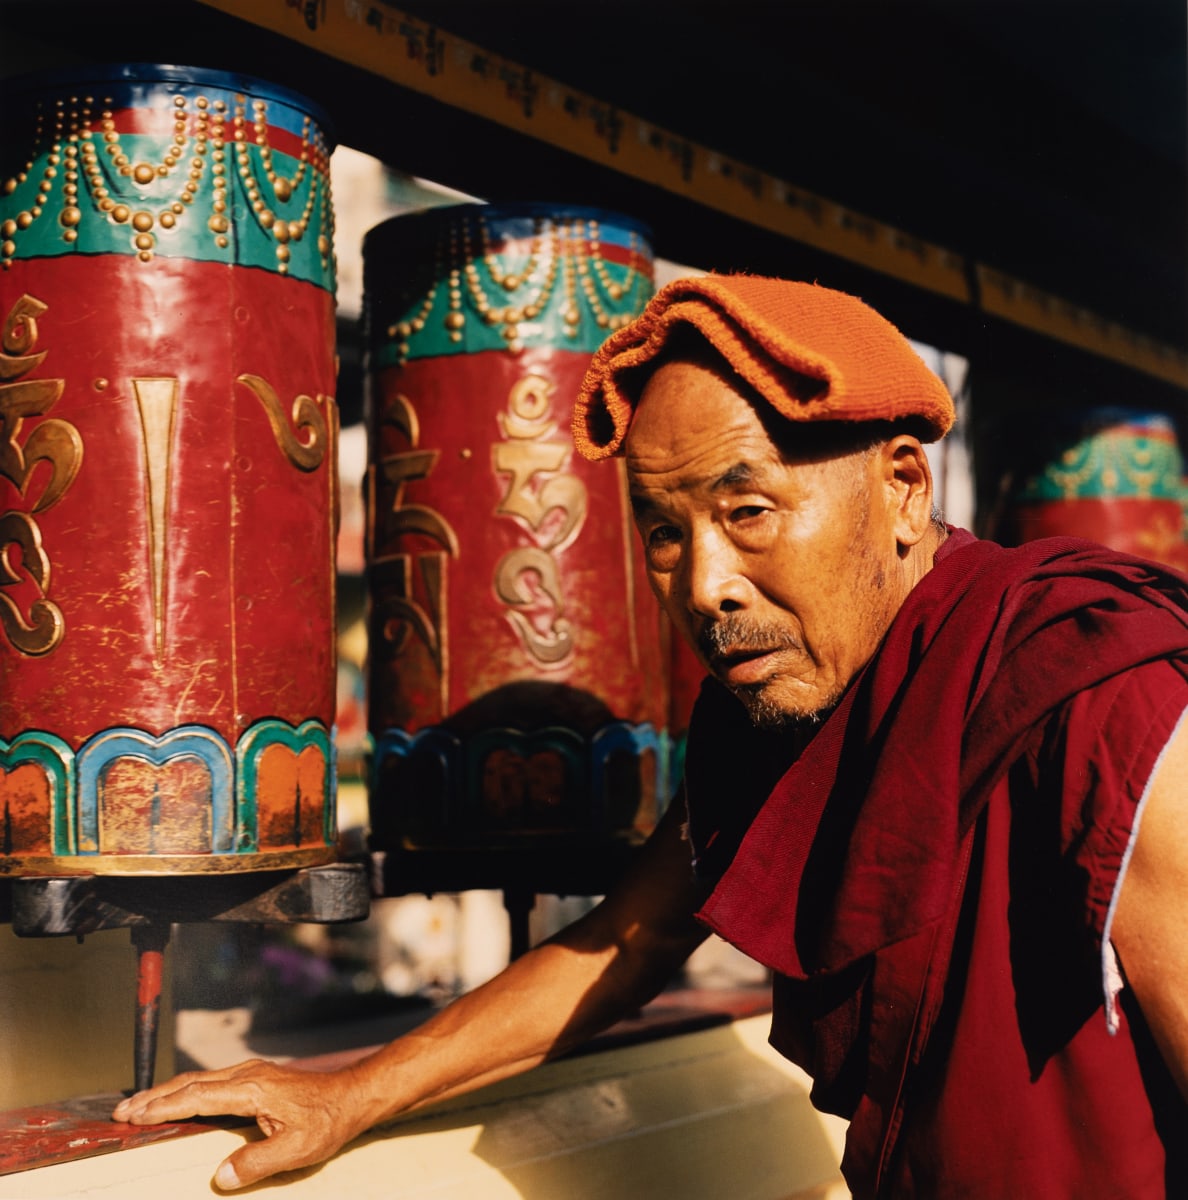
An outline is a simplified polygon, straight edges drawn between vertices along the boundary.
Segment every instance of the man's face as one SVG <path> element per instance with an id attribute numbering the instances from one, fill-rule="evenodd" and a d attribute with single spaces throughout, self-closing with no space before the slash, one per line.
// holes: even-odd
<path id="1" fill-rule="evenodd" d="M 884 457 L 877 452 L 814 461 L 790 459 L 774 445 L 750 402 L 712 370 L 693 362 L 673 361 L 656 370 L 645 387 L 624 446 L 636 523 L 644 544 L 650 583 L 673 623 L 696 650 L 705 667 L 738 697 L 758 725 L 778 725 L 790 719 L 825 716 L 873 653 L 906 594 L 892 519 L 894 497 L 884 475 Z"/>

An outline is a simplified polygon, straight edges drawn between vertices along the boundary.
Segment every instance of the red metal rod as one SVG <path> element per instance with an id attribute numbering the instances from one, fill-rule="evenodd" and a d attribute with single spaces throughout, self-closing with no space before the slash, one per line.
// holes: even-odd
<path id="1" fill-rule="evenodd" d="M 164 953 L 170 934 L 169 925 L 148 924 L 132 926 L 132 941 L 138 953 L 134 1053 L 135 1090 L 140 1091 L 151 1086 L 153 1081 L 158 1036 Z"/>

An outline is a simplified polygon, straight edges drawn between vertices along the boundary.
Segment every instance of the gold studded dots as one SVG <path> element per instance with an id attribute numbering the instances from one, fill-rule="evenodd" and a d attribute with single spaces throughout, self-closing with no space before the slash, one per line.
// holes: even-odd
<path id="1" fill-rule="evenodd" d="M 535 323 L 551 310 L 559 316 L 566 337 L 577 338 L 589 320 L 601 331 L 616 329 L 629 322 L 650 296 L 650 271 L 636 235 L 630 232 L 628 262 L 621 279 L 613 276 L 602 252 L 600 227 L 598 221 L 535 219 L 526 257 L 515 260 L 515 243 L 500 244 L 484 214 L 452 221 L 438 238 L 434 283 L 411 317 L 387 327 L 400 365 L 407 361 L 411 342 L 432 318 L 442 282 L 447 290 L 445 309 L 438 318 L 449 342 L 461 343 L 471 314 L 498 334 L 508 352 L 519 353 L 526 337 L 540 332 Z"/>
<path id="2" fill-rule="evenodd" d="M 274 242 L 278 272 L 287 273 L 292 253 L 290 243 L 303 240 L 322 192 L 322 229 L 317 245 L 323 267 L 327 267 L 332 243 L 332 231 L 326 232 L 329 203 L 329 174 L 325 148 L 315 144 L 311 134 L 314 125 L 308 116 L 304 117 L 298 165 L 292 176 L 284 176 L 276 170 L 269 135 L 266 103 L 261 100 L 252 101 L 251 140 L 248 135 L 248 117 L 245 97 L 237 96 L 233 120 L 236 165 L 242 185 L 261 229 L 270 234 Z M 311 165 L 316 160 L 321 164 L 313 177 L 301 213 L 290 216 L 281 212 L 299 193 Z M 253 168 L 253 147 L 260 168 L 258 174 Z"/>
<path id="3" fill-rule="evenodd" d="M 412 337 L 423 330 L 433 308 L 438 290 L 438 285 L 435 281 L 418 310 L 411 318 L 388 327 L 387 332 L 388 337 L 396 341 L 397 362 L 402 365 L 406 362 L 409 351 L 409 344 Z M 438 270 L 435 270 L 435 278 L 440 277 L 440 252 L 437 257 Z"/>
<path id="4" fill-rule="evenodd" d="M 329 178 L 329 148 L 312 118 L 304 116 L 296 167 L 290 176 L 279 172 L 270 139 L 267 102 L 254 99 L 248 120 L 248 99 L 240 94 L 230 103 L 216 96 L 176 94 L 162 117 L 168 138 L 160 155 L 144 155 L 145 138 L 135 138 L 137 149 L 128 149 L 117 125 L 118 106 L 112 97 L 77 96 L 41 102 L 35 114 L 34 148 L 21 170 L 0 182 L 0 199 L 31 189 L 19 210 L 6 215 L 0 257 L 6 266 L 16 254 L 23 233 L 49 212 L 65 242 L 74 242 L 94 214 L 114 227 L 128 227 L 129 245 L 141 261 L 150 261 L 160 242 L 184 226 L 189 212 L 197 208 L 215 248 L 224 252 L 231 244 L 232 185 L 237 179 L 258 226 L 274 247 L 277 271 L 287 274 L 295 249 L 314 225 L 316 254 L 324 271 L 332 268 L 334 224 Z"/>

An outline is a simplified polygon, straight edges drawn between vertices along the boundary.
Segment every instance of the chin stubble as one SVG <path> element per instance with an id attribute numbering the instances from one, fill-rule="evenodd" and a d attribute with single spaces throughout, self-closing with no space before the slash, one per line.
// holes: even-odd
<path id="1" fill-rule="evenodd" d="M 705 661 L 712 663 L 717 659 L 742 651 L 778 652 L 790 650 L 802 654 L 806 652 L 803 643 L 783 629 L 742 616 L 729 616 L 704 628 L 698 636 L 698 645 Z M 805 722 L 816 723 L 824 719 L 836 704 L 836 698 L 829 695 L 819 707 L 811 710 L 783 709 L 770 698 L 771 687 L 783 677 L 777 672 L 767 679 L 753 684 L 738 685 L 730 689 L 743 705 L 755 726 L 762 729 L 778 729 Z"/>

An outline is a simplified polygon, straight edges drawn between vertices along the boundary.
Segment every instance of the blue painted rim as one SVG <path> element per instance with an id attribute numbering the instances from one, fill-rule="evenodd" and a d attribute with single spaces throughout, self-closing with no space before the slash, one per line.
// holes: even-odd
<path id="1" fill-rule="evenodd" d="M 317 122 L 330 147 L 337 143 L 332 121 L 322 106 L 303 94 L 284 86 L 248 74 L 172 64 L 125 63 L 50 69 L 13 77 L 0 81 L 0 97 L 6 98 L 88 84 L 153 84 L 181 84 L 222 89 L 284 104 L 308 115 Z"/>
<path id="2" fill-rule="evenodd" d="M 504 202 L 494 204 L 470 203 L 440 206 L 390 217 L 367 232 L 363 240 L 363 255 L 373 254 L 385 244 L 425 235 L 418 227 L 448 223 L 470 215 L 481 216 L 493 222 L 521 219 L 548 218 L 555 221 L 578 220 L 595 220 L 610 227 L 634 231 L 651 246 L 653 239 L 652 228 L 643 221 L 615 210 L 569 204 L 538 201 L 516 203 Z"/>

